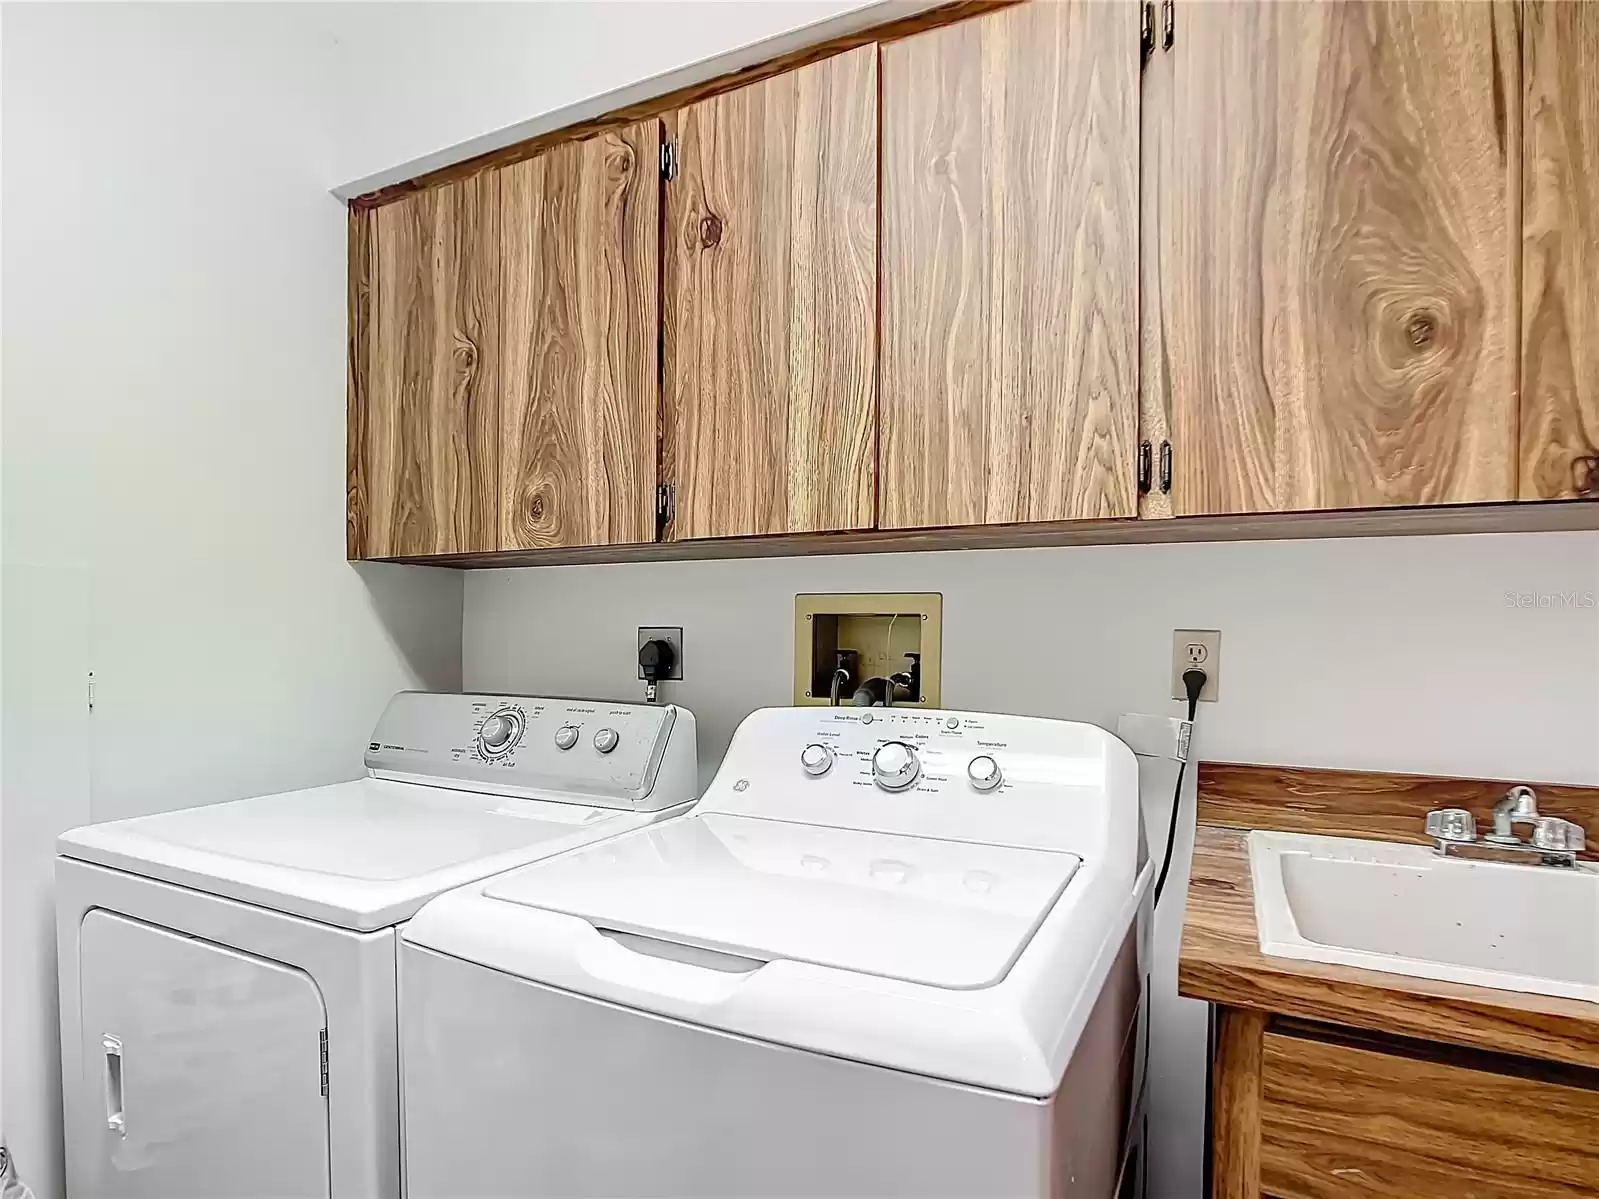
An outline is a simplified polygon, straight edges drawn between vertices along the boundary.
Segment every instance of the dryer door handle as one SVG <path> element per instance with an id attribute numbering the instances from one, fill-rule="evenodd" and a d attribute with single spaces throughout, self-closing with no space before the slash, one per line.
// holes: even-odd
<path id="1" fill-rule="evenodd" d="M 121 1136 L 126 1136 L 126 1125 L 123 1098 L 123 1070 L 122 1043 L 120 1038 L 106 1033 L 101 1040 L 104 1050 L 104 1082 L 107 1128 Z"/>

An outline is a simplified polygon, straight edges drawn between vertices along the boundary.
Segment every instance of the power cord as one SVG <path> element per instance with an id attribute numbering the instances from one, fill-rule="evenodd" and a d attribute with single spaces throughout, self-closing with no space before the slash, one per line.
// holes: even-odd
<path id="1" fill-rule="evenodd" d="M 1158 907 L 1166 884 L 1174 852 L 1183 786 L 1189 753 L 1185 752 L 1180 762 L 1172 803 L 1171 814 L 1162 865 L 1155 884 L 1152 911 Z M 1135 1120 L 1148 1101 L 1147 1090 L 1152 1058 L 1153 1012 L 1151 1008 L 1144 1022 L 1144 1055 L 1142 1076 L 1137 1089 L 1138 1102 L 1135 1106 Z M 1187 699 L 1187 719 L 1191 727 L 1196 716 L 1199 697 L 1207 680 L 1207 673 L 1197 667 L 1191 667 L 1181 675 Z M 1146 1140 L 1141 1177 L 1147 1178 L 1148 1145 Z M 1144 981 L 1145 1004 L 1152 989 L 1150 976 L 1146 974 Z"/>
<path id="2" fill-rule="evenodd" d="M 1158 906 L 1166 884 L 1172 860 L 1177 832 L 1183 784 L 1186 772 L 1187 754 L 1180 763 L 1172 804 L 1170 820 L 1163 861 L 1154 889 L 1153 908 Z M 1191 667 L 1181 675 L 1187 698 L 1187 719 L 1191 726 L 1195 719 L 1199 697 L 1207 680 L 1207 673 L 1198 667 Z"/>

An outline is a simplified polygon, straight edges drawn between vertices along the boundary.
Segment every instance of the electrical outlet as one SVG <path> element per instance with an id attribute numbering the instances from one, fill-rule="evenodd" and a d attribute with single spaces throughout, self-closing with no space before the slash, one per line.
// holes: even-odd
<path id="1" fill-rule="evenodd" d="M 657 639 L 666 641 L 674 650 L 674 661 L 670 672 L 662 677 L 663 681 L 679 680 L 683 679 L 683 631 L 681 627 L 637 627 L 637 648 L 641 650 L 648 641 Z M 641 680 L 645 677 L 642 668 L 637 668 L 637 678 Z"/>
<path id="2" fill-rule="evenodd" d="M 1187 694 L 1181 676 L 1188 668 L 1197 666 L 1205 671 L 1207 678 L 1199 697 L 1202 703 L 1219 699 L 1220 643 L 1221 632 L 1214 630 L 1196 630 L 1180 629 L 1174 631 L 1172 644 L 1171 693 L 1173 699 L 1186 700 Z"/>

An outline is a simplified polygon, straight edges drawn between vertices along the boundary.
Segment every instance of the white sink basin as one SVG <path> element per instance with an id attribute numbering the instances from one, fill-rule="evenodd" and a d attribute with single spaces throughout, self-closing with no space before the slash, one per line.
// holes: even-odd
<path id="1" fill-rule="evenodd" d="M 1353 966 L 1418 977 L 1599 1002 L 1599 872 L 1585 864 L 1572 869 L 1442 858 L 1429 847 L 1335 837 L 1256 831 L 1249 836 L 1249 852 L 1261 949 L 1269 955 Z"/>

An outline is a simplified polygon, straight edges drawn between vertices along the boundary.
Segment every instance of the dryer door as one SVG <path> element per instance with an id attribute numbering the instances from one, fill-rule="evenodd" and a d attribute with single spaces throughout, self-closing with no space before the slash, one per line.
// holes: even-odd
<path id="1" fill-rule="evenodd" d="M 84 918 L 80 939 L 83 1071 L 69 1117 L 87 1124 L 75 1144 L 96 1146 L 95 1159 L 86 1169 L 95 1199 L 322 1199 L 329 1195 L 328 1123 L 321 1068 L 325 1008 L 315 983 L 302 971 L 97 909 Z"/>

